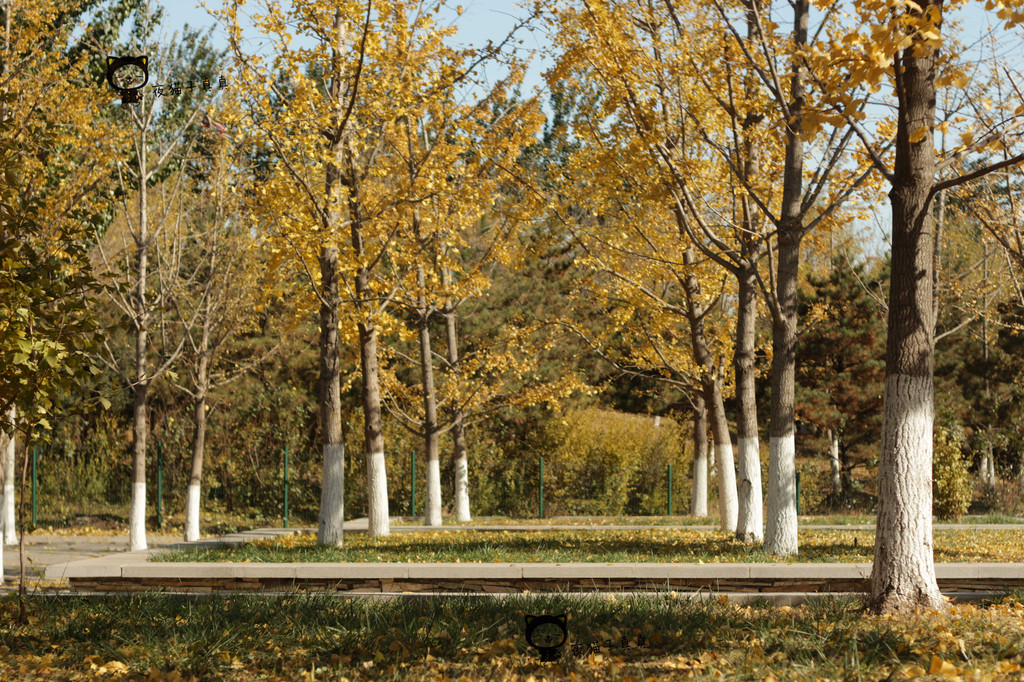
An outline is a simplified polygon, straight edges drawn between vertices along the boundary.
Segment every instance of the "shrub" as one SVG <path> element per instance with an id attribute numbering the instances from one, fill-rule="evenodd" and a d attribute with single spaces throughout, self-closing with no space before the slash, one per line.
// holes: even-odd
<path id="1" fill-rule="evenodd" d="M 933 461 L 933 511 L 940 520 L 958 520 L 966 513 L 971 501 L 971 481 L 969 471 L 969 464 L 961 454 L 965 436 L 962 428 L 958 426 L 953 428 L 937 427 L 934 432 Z"/>
<path id="2" fill-rule="evenodd" d="M 674 464 L 677 484 L 685 480 L 689 465 L 683 457 L 683 428 L 672 419 L 663 419 L 656 429 L 650 417 L 597 409 L 573 410 L 550 423 L 549 432 L 554 446 L 549 456 L 550 473 L 545 476 L 546 494 L 554 511 L 572 514 L 664 514 L 667 506 L 667 465 Z M 686 486 L 676 485 L 675 509 L 686 510 Z"/>

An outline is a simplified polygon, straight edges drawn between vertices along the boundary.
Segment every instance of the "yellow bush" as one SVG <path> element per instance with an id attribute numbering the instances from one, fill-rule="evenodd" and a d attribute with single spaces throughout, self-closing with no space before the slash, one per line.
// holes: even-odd
<path id="1" fill-rule="evenodd" d="M 962 455 L 962 447 L 965 436 L 962 428 L 958 427 L 949 428 L 937 427 L 934 432 L 933 457 L 933 512 L 941 520 L 958 520 L 965 514 L 970 504 L 972 488 L 969 471 L 969 465 Z"/>
<path id="2" fill-rule="evenodd" d="M 674 509 L 685 509 L 684 494 L 688 496 L 688 462 L 684 460 L 684 429 L 673 420 L 663 418 L 657 428 L 652 417 L 597 409 L 585 409 L 570 412 L 551 421 L 550 434 L 555 449 L 546 456 L 545 493 L 553 513 L 586 514 L 665 514 L 667 507 L 667 466 L 674 464 Z"/>

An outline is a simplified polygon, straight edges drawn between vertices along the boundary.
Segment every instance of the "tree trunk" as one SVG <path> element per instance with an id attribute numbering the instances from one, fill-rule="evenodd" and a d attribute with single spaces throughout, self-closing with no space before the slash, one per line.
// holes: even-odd
<path id="1" fill-rule="evenodd" d="M 780 557 L 798 553 L 796 501 L 795 433 L 794 395 L 795 385 L 795 357 L 797 318 L 797 292 L 799 268 L 799 249 L 803 234 L 801 200 L 803 192 L 803 140 L 800 133 L 805 97 L 803 66 L 797 57 L 792 58 L 789 123 L 787 127 L 782 203 L 778 231 L 778 250 L 775 301 L 773 313 L 773 357 L 772 364 L 769 442 L 769 477 L 765 550 Z M 796 50 L 806 47 L 809 21 L 809 0 L 797 0 L 793 3 L 794 11 L 793 42 Z"/>
<path id="2" fill-rule="evenodd" d="M 139 551 L 147 549 L 146 530 L 146 462 L 148 429 L 147 404 L 149 379 L 147 373 L 148 317 L 146 296 L 149 240 L 148 229 L 147 169 L 146 156 L 147 149 L 146 132 L 143 128 L 140 135 L 138 162 L 139 184 L 139 205 L 136 269 L 135 332 L 135 373 L 133 391 L 133 463 L 131 505 L 129 519 L 129 551 Z"/>
<path id="3" fill-rule="evenodd" d="M 737 526 L 738 506 L 735 467 L 731 442 L 721 389 L 721 376 L 713 369 L 714 374 L 707 377 L 704 386 L 705 402 L 710 405 L 709 419 L 713 436 L 715 457 L 717 463 L 719 486 L 719 507 L 721 527 L 724 532 L 735 532 Z"/>
<path id="4" fill-rule="evenodd" d="M 708 466 L 707 451 L 708 447 L 707 432 L 707 413 L 704 399 L 702 395 L 696 395 L 693 413 L 693 488 L 690 512 L 692 516 L 703 517 L 708 516 Z"/>
<path id="5" fill-rule="evenodd" d="M 3 535 L 1 544 L 13 546 L 18 544 L 15 510 L 15 484 L 16 435 L 14 429 L 16 418 L 16 409 L 12 406 L 9 413 L 9 423 L 12 429 L 10 437 L 0 437 L 0 443 L 2 443 L 3 471 L 3 495 L 0 525 Z"/>
<path id="6" fill-rule="evenodd" d="M 364 436 L 366 445 L 367 487 L 367 499 L 369 534 L 373 537 L 390 535 L 385 461 L 381 411 L 376 329 L 373 323 L 362 322 L 358 325 L 361 356 L 361 364 L 363 377 L 362 398 L 364 413 Z"/>
<path id="7" fill-rule="evenodd" d="M 932 278 L 934 235 L 929 200 L 935 176 L 933 139 L 930 132 L 935 120 L 935 83 L 937 52 L 927 51 L 915 57 L 914 49 L 927 49 L 915 44 L 896 57 L 895 70 L 899 106 L 893 184 L 890 193 L 892 209 L 892 257 L 881 452 L 878 475 L 878 516 L 869 608 L 881 612 L 942 608 L 944 604 L 935 579 L 932 537 L 932 486 L 934 331 Z M 926 13 L 934 6 L 941 13 L 941 2 L 921 2 Z M 927 133 L 914 143 L 910 137 L 922 128 Z"/>
<path id="8" fill-rule="evenodd" d="M 323 299 L 320 310 L 320 341 L 319 346 L 320 360 L 319 395 L 322 436 L 323 478 L 318 527 L 317 543 L 326 546 L 343 546 L 345 460 L 343 433 L 341 423 L 340 366 L 339 352 L 339 318 L 340 298 L 338 284 L 338 247 L 322 247 L 319 256 Z"/>
<path id="9" fill-rule="evenodd" d="M 739 296 L 734 361 L 738 410 L 737 414 L 738 460 L 739 475 L 737 485 L 738 501 L 737 538 L 744 542 L 760 542 L 764 539 L 763 524 L 761 471 L 755 392 L 755 325 L 757 310 L 757 287 L 753 268 L 741 270 L 739 274 Z"/>
<path id="10" fill-rule="evenodd" d="M 988 492 L 994 491 L 996 487 L 996 478 L 994 460 L 993 446 L 990 440 L 986 440 L 982 462 L 981 473 L 981 479 L 984 486 Z"/>
<path id="11" fill-rule="evenodd" d="M 322 486 L 318 521 L 317 544 L 325 546 L 343 546 L 345 460 L 344 437 L 341 420 L 339 315 L 340 309 L 338 247 L 331 242 L 322 243 L 318 258 L 321 277 L 321 292 L 318 384 L 323 465 Z M 332 25 L 334 42 L 332 49 L 330 94 L 335 106 L 333 122 L 334 132 L 327 145 L 329 160 L 325 168 L 325 195 L 328 200 L 328 210 L 322 230 L 324 235 L 332 235 L 342 221 L 339 195 L 342 184 L 348 179 L 348 199 L 350 211 L 355 204 L 355 187 L 351 177 L 346 178 L 342 171 L 346 162 L 347 140 L 342 129 L 345 74 L 342 67 L 342 57 L 348 49 L 348 35 L 341 11 L 336 9 Z M 361 242 L 355 243 L 358 227 L 353 213 L 352 235 L 355 249 L 361 256 Z"/>
<path id="12" fill-rule="evenodd" d="M 789 556 L 798 553 L 796 499 L 795 434 L 794 396 L 795 386 L 795 359 L 797 312 L 797 277 L 799 265 L 799 234 L 794 231 L 780 233 L 777 271 L 778 305 L 773 321 L 773 348 L 770 409 L 769 476 L 765 546 L 765 551 L 780 556 Z"/>
<path id="13" fill-rule="evenodd" d="M 456 521 L 467 522 L 471 520 L 468 478 L 468 455 L 463 422 L 463 414 L 460 406 L 456 404 L 453 418 L 452 433 L 455 462 L 455 501 Z M 455 309 L 449 302 L 445 310 L 445 315 L 448 364 L 453 374 L 457 374 L 459 359 Z"/>
<path id="14" fill-rule="evenodd" d="M 421 382 L 423 393 L 424 414 L 423 431 L 427 461 L 426 474 L 426 494 L 424 512 L 424 525 L 437 527 L 442 525 L 442 510 L 436 399 L 433 371 L 433 362 L 429 329 L 429 310 L 425 292 L 426 286 L 424 268 L 420 264 L 417 268 L 417 278 L 420 291 L 419 301 L 420 313 L 418 336 L 419 334 L 421 364 Z"/>
<path id="15" fill-rule="evenodd" d="M 699 311 L 697 307 L 701 296 L 700 285 L 691 270 L 683 281 L 687 302 L 687 313 L 694 356 L 701 373 L 701 384 L 710 419 L 714 442 L 715 456 L 718 471 L 720 522 L 722 530 L 732 533 L 736 531 L 738 508 L 733 455 L 721 390 L 721 378 L 707 345 L 704 329 L 704 311 Z M 694 246 L 689 246 L 684 255 L 684 264 L 692 269 L 694 262 Z"/>
<path id="16" fill-rule="evenodd" d="M 207 352 L 208 342 L 208 323 L 204 320 L 203 338 L 201 343 L 194 404 L 194 429 L 192 443 L 192 455 L 191 470 L 186 501 L 186 517 L 184 538 L 186 542 L 197 542 L 200 537 L 200 507 L 202 472 L 207 422 L 206 407 L 206 398 L 209 386 L 209 357 Z"/>
<path id="17" fill-rule="evenodd" d="M 839 453 L 839 442 L 838 437 L 830 428 L 828 434 L 830 445 L 830 462 L 832 475 L 833 497 L 837 500 L 841 497 L 843 488 L 842 484 L 841 469 Z"/>

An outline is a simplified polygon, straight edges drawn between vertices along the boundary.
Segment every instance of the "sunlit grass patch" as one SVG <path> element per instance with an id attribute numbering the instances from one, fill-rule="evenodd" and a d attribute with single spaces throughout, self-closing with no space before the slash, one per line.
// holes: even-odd
<path id="1" fill-rule="evenodd" d="M 480 531 L 426 531 L 373 538 L 363 534 L 348 534 L 343 548 L 317 546 L 313 535 L 303 534 L 253 542 L 242 547 L 176 551 L 155 555 L 155 561 L 345 562 L 660 562 L 683 563 L 716 562 L 871 562 L 873 554 L 874 530 L 800 529 L 800 554 L 784 559 L 765 553 L 760 545 L 743 544 L 727 533 L 686 529 L 639 529 L 632 530 Z M 1024 531 L 1009 529 L 936 530 L 935 534 L 935 558 L 941 562 L 1024 562 Z"/>

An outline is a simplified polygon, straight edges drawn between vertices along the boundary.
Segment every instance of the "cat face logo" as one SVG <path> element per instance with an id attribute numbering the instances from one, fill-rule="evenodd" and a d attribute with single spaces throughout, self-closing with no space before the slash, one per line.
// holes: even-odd
<path id="1" fill-rule="evenodd" d="M 561 648 L 567 639 L 566 614 L 555 616 L 547 615 L 535 616 L 525 615 L 526 628 L 525 635 L 528 644 L 539 651 L 541 661 L 549 662 L 558 660 L 561 655 Z"/>
<path id="2" fill-rule="evenodd" d="M 141 101 L 141 89 L 148 81 L 148 56 L 143 55 L 135 57 L 118 57 L 108 56 L 106 78 L 109 85 L 120 94 L 123 103 L 135 103 Z"/>

